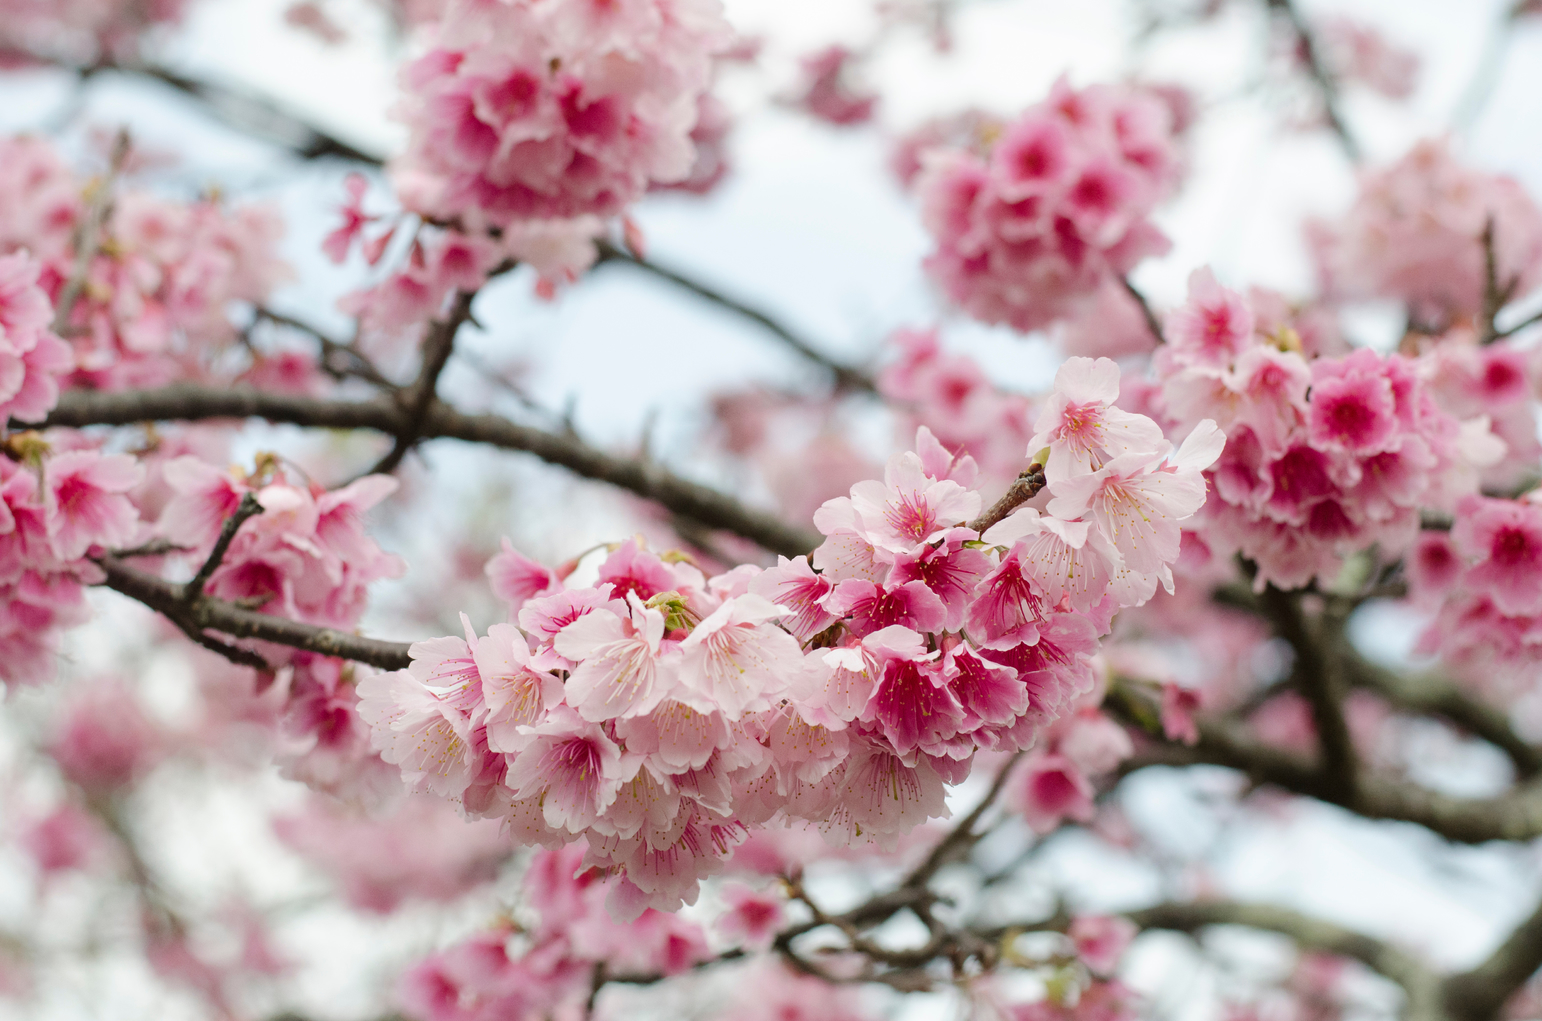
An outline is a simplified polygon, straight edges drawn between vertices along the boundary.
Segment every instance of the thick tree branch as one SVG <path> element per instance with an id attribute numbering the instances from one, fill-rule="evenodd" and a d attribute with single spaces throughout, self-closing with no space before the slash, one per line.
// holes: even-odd
<path id="1" fill-rule="evenodd" d="M 1518 926 L 1487 960 L 1469 971 L 1449 977 L 1444 984 L 1444 1005 L 1449 1014 L 1460 1021 L 1490 1021 L 1498 1016 L 1506 1002 L 1542 965 L 1542 905 Z"/>
<path id="2" fill-rule="evenodd" d="M 211 639 L 215 644 L 202 640 L 210 630 L 239 639 L 255 639 L 368 664 L 387 670 L 405 669 L 409 664 L 408 643 L 390 642 L 358 636 L 248 610 L 201 593 L 190 597 L 187 585 L 171 582 L 128 566 L 114 556 L 103 556 L 97 561 L 106 576 L 101 584 L 132 598 L 163 614 L 197 641 L 240 664 L 268 671 L 272 667 L 253 651 Z"/>
<path id="3" fill-rule="evenodd" d="M 420 439 L 454 439 L 528 453 L 590 479 L 607 482 L 659 503 L 679 515 L 746 537 L 767 549 L 790 557 L 808 553 L 821 540 L 817 534 L 785 523 L 770 514 L 749 508 L 730 496 L 679 477 L 654 464 L 606 454 L 569 435 L 543 431 L 491 414 L 464 414 L 437 400 L 430 403 L 420 433 Z M 77 390 L 65 392 L 43 426 L 127 425 L 148 421 L 194 421 L 253 417 L 308 427 L 372 430 L 396 436 L 405 425 L 403 407 L 389 396 L 360 401 L 318 398 L 248 389 L 179 384 L 151 390 L 106 392 Z"/>
<path id="4" fill-rule="evenodd" d="M 1345 642 L 1342 633 L 1343 615 L 1337 601 L 1329 600 L 1314 626 L 1303 612 L 1299 594 L 1286 592 L 1270 584 L 1259 597 L 1259 604 L 1279 636 L 1291 645 L 1296 657 L 1291 678 L 1310 702 L 1315 727 L 1322 750 L 1323 783 L 1336 790 L 1342 801 L 1352 801 L 1360 765 L 1343 710 L 1343 685 L 1337 654 Z"/>
<path id="5" fill-rule="evenodd" d="M 1121 681 L 1111 686 L 1103 707 L 1117 718 L 1145 730 L 1157 742 L 1120 766 L 1123 776 L 1156 764 L 1179 767 L 1203 764 L 1227 767 L 1245 774 L 1256 784 L 1266 784 L 1341 807 L 1367 818 L 1415 823 L 1454 842 L 1474 844 L 1497 840 L 1530 840 L 1542 835 L 1542 780 L 1525 783 L 1500 796 L 1487 798 L 1459 798 L 1422 788 L 1401 777 L 1386 777 L 1363 770 L 1352 793 L 1325 776 L 1318 759 L 1260 742 L 1242 722 L 1202 715 L 1195 719 L 1200 741 L 1193 746 L 1162 742 L 1154 704 L 1134 685 Z"/>
<path id="6" fill-rule="evenodd" d="M 820 351 L 769 314 L 688 277 L 677 271 L 638 257 L 602 239 L 598 242 L 600 263 L 616 263 L 634 267 L 669 282 L 737 315 L 755 322 L 770 332 L 805 359 L 818 365 L 833 375 L 837 389 L 877 392 L 873 378 L 861 370 L 840 362 Z"/>
<path id="7" fill-rule="evenodd" d="M 1443 678 L 1426 675 L 1402 675 L 1369 662 L 1352 650 L 1346 650 L 1343 660 L 1348 682 L 1375 692 L 1395 708 L 1421 715 L 1437 716 L 1495 746 L 1508 755 L 1520 778 L 1527 779 L 1542 773 L 1542 749 L 1526 741 L 1513 730 L 1508 713 L 1469 694 L 1458 686 Z"/>

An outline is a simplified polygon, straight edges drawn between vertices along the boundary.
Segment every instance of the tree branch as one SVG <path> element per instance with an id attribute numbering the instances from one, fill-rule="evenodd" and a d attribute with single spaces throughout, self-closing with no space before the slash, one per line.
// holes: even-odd
<path id="1" fill-rule="evenodd" d="M 1423 715 L 1442 717 L 1452 724 L 1497 747 L 1507 755 L 1521 778 L 1530 778 L 1542 773 L 1542 749 L 1528 742 L 1516 733 L 1505 711 L 1473 697 L 1450 681 L 1434 676 L 1404 676 L 1371 663 L 1351 649 L 1344 652 L 1343 661 L 1349 683 L 1375 692 L 1395 708 Z"/>
<path id="2" fill-rule="evenodd" d="M 1303 16 L 1292 0 L 1266 0 L 1268 8 L 1281 16 L 1295 35 L 1306 70 L 1316 84 L 1322 99 L 1325 117 L 1349 160 L 1357 164 L 1361 158 L 1360 149 L 1340 111 L 1338 85 L 1322 62 L 1315 39 Z"/>
<path id="3" fill-rule="evenodd" d="M 251 650 L 217 641 L 204 633 L 211 630 L 239 639 L 255 639 L 368 664 L 387 670 L 401 670 L 409 666 L 408 643 L 390 642 L 345 633 L 245 609 L 201 593 L 189 596 L 189 586 L 171 582 L 128 566 L 110 554 L 97 560 L 106 578 L 100 583 L 160 612 L 195 640 L 237 663 L 270 672 L 273 667 Z"/>
<path id="4" fill-rule="evenodd" d="M 93 262 L 101 247 L 102 237 L 112 213 L 116 180 L 121 172 L 130 148 L 130 139 L 126 130 L 120 129 L 115 137 L 107 172 L 97 184 L 84 218 L 77 228 L 73 239 L 74 255 L 70 274 L 59 294 L 52 331 L 61 336 L 69 336 L 69 320 L 84 288 Z"/>
<path id="5" fill-rule="evenodd" d="M 385 162 L 381 156 L 361 150 L 299 116 L 283 109 L 271 99 L 236 86 L 214 83 L 193 78 L 159 65 L 104 60 L 90 66 L 80 67 L 39 54 L 25 53 L 26 57 L 71 70 L 87 80 L 101 73 L 113 71 L 160 82 L 196 102 L 218 120 L 236 129 L 288 150 L 303 159 L 335 158 L 380 167 Z"/>
<path id="6" fill-rule="evenodd" d="M 428 407 L 419 437 L 424 440 L 447 438 L 525 452 L 587 478 L 604 481 L 656 502 L 684 517 L 746 537 L 771 551 L 791 557 L 807 553 L 821 541 L 818 534 L 784 523 L 771 514 L 748 508 L 732 497 L 679 477 L 654 464 L 609 455 L 572 436 L 543 431 L 491 414 L 465 414 L 435 399 Z M 125 425 L 148 421 L 191 421 L 255 417 L 307 427 L 372 430 L 396 436 L 404 429 L 404 410 L 397 401 L 385 397 L 356 401 L 267 392 L 243 387 L 224 388 L 177 383 L 168 387 L 136 391 L 66 391 L 43 426 Z"/>
<path id="7" fill-rule="evenodd" d="M 1164 343 L 1165 339 L 1160 322 L 1144 293 L 1139 290 L 1127 277 L 1121 277 L 1120 282 L 1127 293 L 1139 306 L 1147 326 L 1158 344 Z"/>
<path id="8" fill-rule="evenodd" d="M 242 524 L 251 517 L 263 512 L 264 508 L 253 493 L 247 492 L 243 496 L 237 508 L 223 524 L 217 539 L 208 556 L 195 575 L 184 587 L 183 600 L 192 604 L 203 595 L 205 587 L 221 563 Z"/>
<path id="9" fill-rule="evenodd" d="M 1225 901 L 1203 901 L 1165 903 L 1125 914 L 1141 929 L 1163 929 L 1192 933 L 1213 925 L 1234 925 L 1279 933 L 1289 937 L 1302 948 L 1355 959 L 1402 986 L 1408 995 L 1406 1018 L 1434 1018 L 1440 1014 L 1440 983 L 1434 972 L 1424 963 L 1385 941 L 1281 907 Z"/>
<path id="10" fill-rule="evenodd" d="M 391 450 L 365 474 L 388 474 L 396 469 L 406 454 L 420 438 L 425 416 L 436 395 L 437 383 L 453 351 L 455 338 L 460 328 L 471 316 L 471 307 L 477 292 L 458 291 L 451 308 L 442 319 L 435 320 L 431 325 L 423 342 L 422 364 L 418 377 L 411 385 L 396 392 L 395 396 L 403 408 L 405 419 L 403 428 L 396 433 Z M 488 278 L 506 268 L 502 267 Z"/>
<path id="11" fill-rule="evenodd" d="M 1542 781 L 1530 781 L 1494 798 L 1459 798 L 1422 788 L 1401 777 L 1386 777 L 1363 770 L 1352 793 L 1325 776 L 1318 759 L 1264 743 L 1253 736 L 1243 723 L 1204 715 L 1195 718 L 1200 739 L 1193 747 L 1162 741 L 1155 706 L 1128 681 L 1111 684 L 1104 706 L 1115 717 L 1144 730 L 1158 743 L 1120 765 L 1121 776 L 1155 765 L 1182 767 L 1204 763 L 1239 770 L 1257 784 L 1265 784 L 1341 807 L 1369 819 L 1397 820 L 1417 824 L 1456 843 L 1478 844 L 1494 840 L 1517 841 L 1542 837 Z"/>
<path id="12" fill-rule="evenodd" d="M 1542 965 L 1542 905 L 1518 926 L 1502 944 L 1482 963 L 1469 971 L 1451 976 L 1443 983 L 1444 1005 L 1451 1016 L 1462 1021 L 1490 1021 L 1499 1015 L 1506 1002 Z"/>
<path id="13" fill-rule="evenodd" d="M 749 319 L 766 329 L 801 356 L 832 373 L 837 389 L 877 393 L 873 378 L 861 370 L 842 363 L 821 352 L 769 314 L 728 296 L 677 271 L 638 257 L 600 238 L 597 242 L 600 255 L 597 264 L 616 263 L 631 266 L 677 286 L 741 317 Z"/>
<path id="14" fill-rule="evenodd" d="M 1342 635 L 1343 619 L 1337 601 L 1329 600 L 1313 629 L 1301 608 L 1299 594 L 1282 591 L 1271 584 L 1260 594 L 1259 604 L 1281 638 L 1290 644 L 1296 656 L 1291 678 L 1309 701 L 1322 753 L 1323 783 L 1338 789 L 1341 800 L 1352 801 L 1360 767 L 1343 709 L 1343 685 L 1337 661 L 1338 649 L 1345 643 Z"/>
<path id="15" fill-rule="evenodd" d="M 1046 483 L 1043 466 L 1034 461 L 1021 473 L 999 500 L 966 526 L 982 534 L 1008 516 L 1011 512 L 1041 491 Z"/>

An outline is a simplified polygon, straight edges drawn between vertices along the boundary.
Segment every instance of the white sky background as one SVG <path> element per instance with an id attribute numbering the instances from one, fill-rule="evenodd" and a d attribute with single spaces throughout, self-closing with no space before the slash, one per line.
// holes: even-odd
<path id="1" fill-rule="evenodd" d="M 1264 20 L 1236 9 L 1209 27 L 1159 41 L 1138 59 L 1128 50 L 1126 8 L 1117 0 L 975 0 L 959 15 L 955 53 L 939 59 L 918 38 L 897 39 L 874 69 L 887 130 L 976 103 L 1008 114 L 1039 98 L 1062 72 L 1080 85 L 1141 71 L 1150 79 L 1174 78 L 1221 98 L 1198 123 L 1185 190 L 1159 217 L 1176 244 L 1170 255 L 1142 266 L 1135 279 L 1162 306 L 1180 300 L 1189 271 L 1210 263 L 1224 282 L 1304 292 L 1312 281 L 1298 232 L 1301 214 L 1342 211 L 1353 193 L 1353 177 L 1329 135 L 1282 133 L 1277 110 L 1238 89 L 1258 73 Z M 833 354 L 861 360 L 893 327 L 937 322 L 940 310 L 919 268 L 928 246 L 914 207 L 886 173 L 887 147 L 879 130 L 837 131 L 764 106 L 766 95 L 788 83 L 796 54 L 831 41 L 861 43 L 871 30 L 868 0 L 728 0 L 729 16 L 741 30 L 767 34 L 766 72 L 732 73 L 726 95 L 747 118 L 734 137 L 734 176 L 711 198 L 653 197 L 635 211 L 654 256 L 772 311 Z M 1367 823 L 1310 802 L 1266 825 L 1220 826 L 1203 798 L 1209 779 L 1147 775 L 1130 784 L 1129 814 L 1180 850 L 1211 847 L 1215 884 L 1239 897 L 1278 901 L 1400 941 L 1454 966 L 1477 959 L 1534 903 L 1540 871 L 1528 848 L 1456 849 L 1413 827 Z M 600 444 L 633 445 L 651 420 L 654 451 L 678 469 L 712 479 L 712 467 L 689 462 L 705 396 L 714 388 L 753 380 L 809 380 L 809 370 L 758 329 L 619 266 L 605 269 L 549 304 L 531 298 L 527 276 L 497 286 L 477 307 L 490 333 L 471 342 L 488 360 L 529 362 L 531 388 L 553 409 L 573 398 L 578 430 Z M 394 88 L 382 19 L 366 0 L 338 0 L 333 9 L 355 38 L 331 49 L 282 25 L 283 0 L 202 0 L 186 30 L 169 43 L 168 59 L 200 76 L 258 88 L 359 145 L 388 152 L 401 137 L 386 115 Z M 295 167 L 264 146 L 246 142 L 153 87 L 104 79 L 90 90 L 85 119 L 110 124 L 128 118 L 141 144 L 167 146 L 191 157 L 167 182 L 190 190 L 218 180 L 231 192 L 278 198 L 290 220 L 289 252 L 301 276 L 277 304 L 343 328 L 331 302 L 357 281 L 357 266 L 335 269 L 315 249 L 334 222 L 342 166 Z M 1357 0 L 1302 4 L 1313 13 L 1341 12 L 1372 21 L 1425 57 L 1417 95 L 1405 108 L 1353 94 L 1347 112 L 1374 163 L 1397 156 L 1416 138 L 1442 132 L 1482 61 L 1498 0 Z M 210 888 L 235 869 L 262 890 L 280 891 L 300 883 L 291 867 L 276 863 L 263 822 L 244 815 L 245 797 L 292 799 L 296 792 L 279 782 L 171 812 L 167 826 L 180 836 L 167 861 Z M 1542 29 L 1516 32 L 1491 99 L 1464 145 L 1472 163 L 1513 173 L 1541 197 Z M 568 484 L 550 470 L 519 467 L 514 483 L 542 496 L 501 510 L 534 550 L 557 559 L 614 536 L 619 510 L 594 486 Z M 370 959 L 371 927 L 335 912 L 283 932 L 316 965 L 299 980 L 321 1016 L 347 1017 L 364 1003 L 353 971 Z M 1163 881 L 1151 871 L 1071 839 L 1049 861 L 1087 907 L 1132 905 L 1163 894 Z M 998 380 L 1023 390 L 1044 388 L 1058 356 L 1046 342 L 972 324 L 946 316 L 948 343 L 975 353 Z M 420 542 L 398 544 L 417 573 L 442 570 L 431 558 L 486 471 L 485 454 L 440 447 L 427 456 L 446 492 Z M 34 129 L 60 116 L 65 83 L 48 75 L 0 77 L 0 130 Z M 131 994 L 106 998 L 63 991 L 49 999 L 47 1018 L 159 1018 L 164 1002 Z M 1491 760 L 1429 737 L 1423 750 L 1444 780 L 1481 786 L 1493 772 Z M 1156 936 L 1131 961 L 1130 978 L 1148 989 L 1170 980 L 1184 957 L 1177 941 Z M 1205 981 L 1161 1006 L 1170 1018 L 1210 1017 Z M 89 624 L 70 646 L 82 672 L 111 662 Z M 1349 321 L 1357 338 L 1388 341 L 1396 319 L 1372 310 Z M 168 712 L 176 712 L 176 666 L 157 666 Z M 1395 654 L 1398 627 L 1366 627 L 1370 642 Z M 108 595 L 97 602 L 125 628 L 138 619 Z M 19 908 L 4 879 L 11 863 L 0 862 L 0 914 Z M 433 944 L 435 933 L 397 934 L 395 946 Z M 944 1005 L 931 1001 L 914 1014 L 943 1017 Z M 467 383 L 463 365 L 448 383 Z"/>

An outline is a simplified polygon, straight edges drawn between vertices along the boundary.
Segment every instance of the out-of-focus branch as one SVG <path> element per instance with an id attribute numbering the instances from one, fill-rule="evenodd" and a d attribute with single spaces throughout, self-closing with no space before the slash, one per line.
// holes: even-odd
<path id="1" fill-rule="evenodd" d="M 387 670 L 405 669 L 409 665 L 408 644 L 371 639 L 244 609 L 235 604 L 200 593 L 190 594 L 188 586 L 163 579 L 131 567 L 111 555 L 97 559 L 105 577 L 101 584 L 132 598 L 161 613 L 197 642 L 241 665 L 269 672 L 273 667 L 253 651 L 218 640 L 205 632 L 213 631 L 239 639 L 255 639 L 368 664 Z"/>
<path id="2" fill-rule="evenodd" d="M 70 275 L 62 287 L 57 301 L 53 331 L 62 336 L 68 336 L 69 320 L 84 288 L 93 262 L 101 247 L 104 231 L 113 209 L 115 184 L 130 150 L 130 139 L 126 130 L 120 129 L 115 137 L 107 171 L 96 184 L 83 220 L 78 224 L 73 241 L 75 251 Z"/>
<path id="3" fill-rule="evenodd" d="M 438 380 L 453 353 L 455 338 L 460 328 L 471 316 L 471 307 L 477 292 L 458 291 L 446 316 L 430 324 L 422 346 L 422 365 L 418 376 L 412 384 L 395 392 L 394 396 L 403 409 L 404 417 L 403 427 L 395 436 L 391 449 L 367 474 L 386 474 L 395 470 L 420 437 L 428 408 L 435 398 Z"/>
<path id="4" fill-rule="evenodd" d="M 88 79 L 104 72 L 115 72 L 156 81 L 195 101 L 217 119 L 233 128 L 288 150 L 303 159 L 335 158 L 379 167 L 384 161 L 381 156 L 359 149 L 265 97 L 237 86 L 215 83 L 191 77 L 162 66 L 148 63 L 102 61 L 82 68 L 37 54 L 26 53 L 20 56 L 66 68 Z"/>
<path id="5" fill-rule="evenodd" d="M 1315 83 L 1322 99 L 1325 118 L 1350 161 L 1358 163 L 1361 157 L 1361 151 L 1341 112 L 1338 85 L 1323 63 L 1316 40 L 1303 15 L 1292 0 L 1266 0 L 1267 6 L 1287 24 L 1295 36 L 1302 60 L 1308 73 Z"/>
<path id="6" fill-rule="evenodd" d="M 319 366 L 336 380 L 352 375 L 383 388 L 394 386 L 365 355 L 350 344 L 336 340 L 314 325 L 292 316 L 260 306 L 255 309 L 256 319 L 302 333 L 314 339 L 320 348 Z"/>
<path id="7" fill-rule="evenodd" d="M 1338 791 L 1340 800 L 1353 801 L 1359 768 L 1358 759 L 1344 713 L 1343 700 L 1344 694 L 1338 654 L 1345 641 L 1342 635 L 1343 620 L 1336 600 L 1329 600 L 1314 627 L 1303 612 L 1299 594 L 1286 592 L 1270 584 L 1259 597 L 1259 603 L 1279 636 L 1291 645 L 1295 656 L 1292 678 L 1310 703 L 1315 727 L 1322 750 L 1323 783 Z"/>
<path id="8" fill-rule="evenodd" d="M 1279 933 L 1292 939 L 1301 948 L 1355 959 L 1402 986 L 1408 998 L 1403 1017 L 1434 1020 L 1440 1016 L 1440 979 L 1428 965 L 1385 941 L 1281 907 L 1225 901 L 1170 902 L 1131 912 L 1125 916 L 1143 929 L 1162 929 L 1192 933 L 1214 925 L 1233 925 Z"/>
<path id="9" fill-rule="evenodd" d="M 1020 474 L 1001 498 L 967 525 L 970 529 L 982 533 L 1008 516 L 1011 512 L 1041 491 L 1046 483 L 1043 466 L 1034 462 Z"/>
<path id="10" fill-rule="evenodd" d="M 1517 927 L 1510 935 L 1484 962 L 1469 971 L 1449 977 L 1443 986 L 1444 1006 L 1450 1016 L 1461 1021 L 1491 1021 L 1498 1016 L 1506 1002 L 1542 965 L 1542 905 Z"/>
<path id="11" fill-rule="evenodd" d="M 589 446 L 574 436 L 544 431 L 493 414 L 464 414 L 436 399 L 426 409 L 420 439 L 454 439 L 528 453 L 587 478 L 607 482 L 659 503 L 678 514 L 747 538 L 772 551 L 792 557 L 809 552 L 821 539 L 816 533 L 782 522 L 773 515 L 747 507 L 732 497 L 679 477 L 653 463 L 611 455 Z M 387 396 L 361 401 L 320 398 L 248 389 L 179 384 L 162 388 L 134 391 L 67 391 L 43 426 L 127 425 L 148 421 L 191 421 L 255 417 L 307 427 L 372 430 L 396 436 L 405 425 L 403 406 Z"/>
<path id="12" fill-rule="evenodd" d="M 1514 295 L 1520 281 L 1518 276 L 1505 282 L 1500 282 L 1495 243 L 1495 222 L 1491 215 L 1486 222 L 1480 239 L 1484 257 L 1484 288 L 1478 326 L 1478 342 L 1487 345 L 1503 337 L 1496 324 L 1498 314 Z"/>
<path id="13" fill-rule="evenodd" d="M 1138 305 L 1148 328 L 1159 345 L 1165 340 L 1160 321 L 1144 293 L 1137 288 L 1127 277 L 1121 277 L 1120 282 L 1127 293 Z"/>
<path id="14" fill-rule="evenodd" d="M 1530 778 L 1542 773 L 1542 750 L 1516 733 L 1505 711 L 1470 695 L 1458 686 L 1443 678 L 1427 675 L 1402 675 L 1369 662 L 1352 650 L 1347 650 L 1343 658 L 1348 682 L 1375 692 L 1395 708 L 1418 714 L 1442 717 L 1452 724 L 1497 747 L 1509 757 L 1520 778 Z"/>
<path id="15" fill-rule="evenodd" d="M 801 356 L 831 373 L 838 389 L 876 392 L 876 385 L 871 376 L 861 370 L 845 364 L 823 353 L 771 315 L 674 270 L 634 255 L 602 239 L 598 243 L 600 264 L 617 263 L 634 267 L 675 285 L 741 317 L 749 319 L 766 329 Z"/>
<path id="16" fill-rule="evenodd" d="M 1474 844 L 1497 840 L 1530 840 L 1542 835 L 1542 782 L 1532 780 L 1494 798 L 1459 798 L 1428 790 L 1400 777 L 1386 777 L 1363 769 L 1352 792 L 1325 776 L 1319 759 L 1260 742 L 1241 722 L 1204 715 L 1195 718 L 1200 740 L 1192 746 L 1163 742 L 1156 721 L 1156 707 L 1134 684 L 1119 682 L 1112 685 L 1103 707 L 1117 718 L 1145 730 L 1156 743 L 1120 765 L 1123 776 L 1151 766 L 1217 765 L 1240 771 L 1256 784 L 1276 786 L 1289 792 L 1337 805 L 1366 818 L 1412 822 L 1455 842 Z"/>

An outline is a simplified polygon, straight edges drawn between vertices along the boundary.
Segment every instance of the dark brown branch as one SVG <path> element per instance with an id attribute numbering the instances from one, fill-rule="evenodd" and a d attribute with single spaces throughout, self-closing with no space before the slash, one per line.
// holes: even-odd
<path id="1" fill-rule="evenodd" d="M 87 67 L 78 67 L 37 54 L 25 54 L 29 57 L 70 69 L 87 79 L 104 72 L 116 72 L 157 81 L 198 103 L 218 120 L 237 130 L 283 148 L 303 159 L 334 158 L 375 166 L 383 165 L 383 157 L 360 149 L 281 107 L 272 100 L 239 87 L 199 80 L 155 64 L 103 61 Z"/>
<path id="2" fill-rule="evenodd" d="M 1542 835 L 1542 782 L 1531 781 L 1495 798 L 1459 798 L 1422 788 L 1401 777 L 1386 777 L 1363 770 L 1352 793 L 1325 776 L 1319 760 L 1261 742 L 1240 722 L 1203 715 L 1195 719 L 1200 739 L 1194 747 L 1162 742 L 1156 707 L 1135 685 L 1122 681 L 1111 686 L 1103 707 L 1117 718 L 1145 730 L 1156 743 L 1120 765 L 1122 776 L 1158 764 L 1176 767 L 1204 764 L 1237 769 L 1256 784 L 1274 786 L 1289 792 L 1339 806 L 1366 818 L 1412 822 L 1457 843 L 1477 844 L 1495 840 L 1530 840 Z"/>
<path id="3" fill-rule="evenodd" d="M 292 316 L 260 306 L 255 309 L 256 320 L 264 321 L 302 333 L 314 339 L 320 348 L 319 364 L 321 368 L 337 380 L 351 375 L 383 388 L 391 388 L 395 385 L 379 371 L 372 361 L 350 344 L 336 340 L 315 326 Z"/>
<path id="4" fill-rule="evenodd" d="M 982 534 L 1008 516 L 1011 512 L 1041 491 L 1046 483 L 1043 466 L 1034 461 L 1020 474 L 1001 498 L 966 526 Z"/>
<path id="5" fill-rule="evenodd" d="M 1317 86 L 1322 101 L 1325 118 L 1350 161 L 1357 163 L 1361 160 L 1360 148 L 1350 131 L 1340 109 L 1338 85 L 1323 63 L 1316 41 L 1303 16 L 1292 0 L 1266 0 L 1268 8 L 1283 18 L 1295 36 L 1302 60 L 1308 73 Z"/>
<path id="6" fill-rule="evenodd" d="M 458 291 L 451 308 L 442 319 L 435 320 L 429 327 L 423 343 L 422 364 L 418 377 L 411 385 L 396 392 L 395 397 L 402 406 L 405 416 L 403 428 L 396 433 L 391 449 L 367 474 L 385 474 L 394 471 L 408 452 L 420 438 L 428 408 L 435 398 L 438 380 L 453 353 L 455 338 L 460 328 L 471 316 L 471 308 L 476 292 Z"/>
<path id="7" fill-rule="evenodd" d="M 236 639 L 255 639 L 372 665 L 387 670 L 405 669 L 409 665 L 408 644 L 367 638 L 252 611 L 201 593 L 189 599 L 187 587 L 132 568 L 110 555 L 97 560 L 105 575 L 103 584 L 160 612 L 195 640 L 240 664 L 268 671 L 272 666 L 251 650 L 220 642 L 205 633 L 212 630 Z"/>
<path id="8" fill-rule="evenodd" d="M 746 537 L 767 549 L 790 557 L 805 554 L 819 543 L 819 535 L 785 523 L 770 514 L 749 508 L 730 496 L 676 476 L 657 465 L 611 455 L 588 446 L 574 436 L 540 430 L 491 414 L 465 414 L 435 399 L 427 410 L 420 439 L 454 439 L 528 453 L 587 478 L 607 482 L 659 503 L 679 515 Z M 372 430 L 395 436 L 402 432 L 404 411 L 399 403 L 387 397 L 361 401 L 318 398 L 238 387 L 225 388 L 180 384 L 151 390 L 106 392 L 77 390 L 65 392 L 44 426 L 128 425 L 148 421 L 193 421 L 254 417 L 307 427 Z"/>
<path id="9" fill-rule="evenodd" d="M 1146 296 L 1126 277 L 1121 277 L 1120 282 L 1127 293 L 1138 305 L 1148 328 L 1159 345 L 1165 341 L 1161 324 Z"/>
<path id="10" fill-rule="evenodd" d="M 1282 591 L 1270 584 L 1259 597 L 1259 603 L 1279 636 L 1290 644 L 1296 656 L 1291 678 L 1310 703 L 1315 727 L 1322 750 L 1323 783 L 1338 790 L 1342 801 L 1353 801 L 1359 764 L 1343 708 L 1344 688 L 1338 661 L 1338 651 L 1345 643 L 1342 633 L 1343 617 L 1338 601 L 1330 600 L 1313 627 L 1303 612 L 1299 594 Z"/>
<path id="11" fill-rule="evenodd" d="M 1351 650 L 1344 655 L 1347 682 L 1375 692 L 1395 708 L 1421 715 L 1437 716 L 1498 748 L 1508 756 L 1521 779 L 1530 778 L 1542 773 L 1542 749 L 1528 742 L 1516 733 L 1506 712 L 1475 697 L 1444 678 L 1426 675 L 1402 675 L 1371 663 Z"/>
<path id="12" fill-rule="evenodd" d="M 676 271 L 636 256 L 602 239 L 598 242 L 600 263 L 617 263 L 634 267 L 669 282 L 741 317 L 749 319 L 769 331 L 801 356 L 831 373 L 838 389 L 877 392 L 873 378 L 861 370 L 842 363 L 823 353 L 770 315 Z"/>
<path id="13" fill-rule="evenodd" d="M 976 832 L 974 828 L 995 802 L 1023 753 L 1017 752 L 1001 767 L 981 802 L 967 815 L 939 842 L 922 862 L 901 882 L 901 888 L 922 888 L 945 865 L 965 853 L 984 836 L 984 832 Z"/>
<path id="14" fill-rule="evenodd" d="M 1449 1014 L 1460 1021 L 1491 1021 L 1499 1015 L 1506 1002 L 1542 965 L 1542 906 L 1520 924 L 1500 946 L 1482 963 L 1469 971 L 1449 977 L 1444 984 L 1444 1006 Z"/>
<path id="15" fill-rule="evenodd" d="M 244 494 L 237 508 L 224 523 L 211 551 L 192 579 L 184 586 L 183 599 L 191 604 L 203 595 L 205 587 L 222 562 L 236 534 L 244 522 L 264 510 L 254 493 L 249 492 Z"/>
<path id="16" fill-rule="evenodd" d="M 1495 333 L 1494 340 L 1505 339 L 1531 327 L 1542 323 L 1542 312 L 1539 312 L 1508 328 Z"/>

